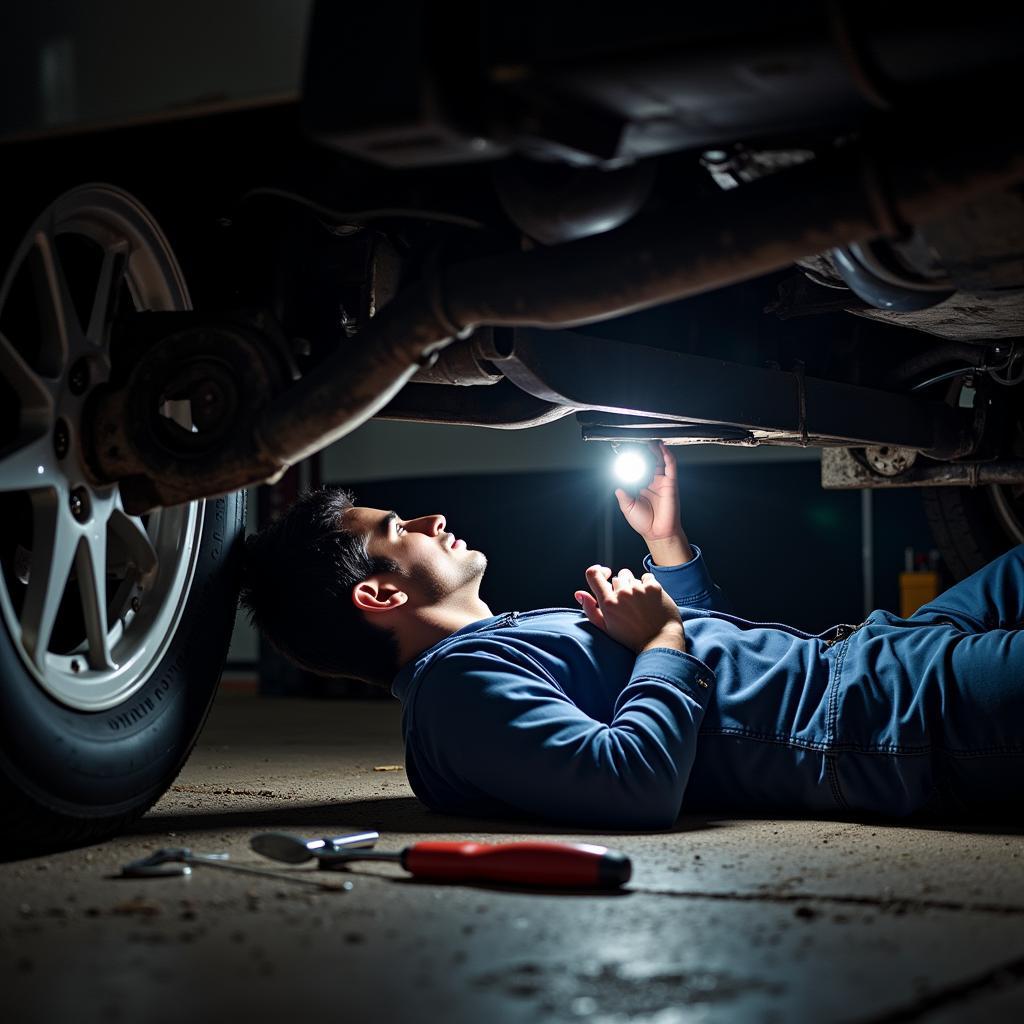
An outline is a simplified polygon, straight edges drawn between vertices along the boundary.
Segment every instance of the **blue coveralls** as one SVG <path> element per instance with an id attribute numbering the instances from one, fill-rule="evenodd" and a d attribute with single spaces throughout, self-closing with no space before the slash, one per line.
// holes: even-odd
<path id="1" fill-rule="evenodd" d="M 468 625 L 420 655 L 396 676 L 391 690 L 402 701 L 408 777 L 415 793 L 435 811 L 472 815 L 521 814 L 602 829 L 669 828 L 685 803 L 686 810 L 773 810 L 829 815 L 866 814 L 900 817 L 918 813 L 1021 807 L 1024 785 L 1024 550 L 1021 545 L 905 619 L 879 609 L 848 636 L 833 630 L 817 637 L 781 624 L 752 623 L 730 615 L 700 552 L 686 565 L 664 568 L 645 563 L 681 608 L 688 653 L 660 647 L 637 656 L 588 622 L 579 610 L 551 609 L 494 616 Z"/>

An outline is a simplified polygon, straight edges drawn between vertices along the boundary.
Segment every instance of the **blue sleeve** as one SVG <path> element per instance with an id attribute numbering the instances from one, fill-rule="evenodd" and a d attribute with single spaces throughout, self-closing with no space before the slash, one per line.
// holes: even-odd
<path id="1" fill-rule="evenodd" d="M 732 614 L 731 603 L 719 587 L 713 582 L 700 548 L 691 544 L 694 556 L 690 562 L 674 566 L 660 566 L 653 563 L 649 554 L 643 561 L 644 572 L 652 572 L 665 590 L 679 606 L 698 608 Z"/>
<path id="2" fill-rule="evenodd" d="M 589 717 L 535 666 L 499 649 L 448 652 L 423 678 L 416 701 L 416 741 L 448 794 L 457 793 L 467 807 L 481 808 L 496 801 L 526 814 L 598 829 L 654 829 L 670 827 L 678 816 L 695 753 L 698 729 L 714 683 L 714 673 L 694 657 L 664 647 L 639 655 L 629 681 L 617 700 L 610 725 Z"/>

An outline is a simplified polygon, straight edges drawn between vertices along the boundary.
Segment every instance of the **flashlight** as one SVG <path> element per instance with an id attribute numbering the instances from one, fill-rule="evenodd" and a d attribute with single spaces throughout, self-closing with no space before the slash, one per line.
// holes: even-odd
<path id="1" fill-rule="evenodd" d="M 637 447 L 629 447 L 618 450 L 613 465 L 613 474 L 622 484 L 634 486 L 650 478 L 651 473 L 651 462 L 645 450 Z"/>

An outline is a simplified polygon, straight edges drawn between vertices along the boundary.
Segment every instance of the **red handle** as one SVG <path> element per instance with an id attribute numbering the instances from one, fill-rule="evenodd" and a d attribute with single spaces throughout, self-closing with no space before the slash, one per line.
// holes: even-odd
<path id="1" fill-rule="evenodd" d="M 402 864 L 412 875 L 433 879 L 505 882 L 539 886 L 599 888 L 615 888 L 626 883 L 631 876 L 631 862 L 625 855 L 597 845 L 542 842 L 521 842 L 498 844 L 441 841 L 416 843 L 402 851 Z"/>

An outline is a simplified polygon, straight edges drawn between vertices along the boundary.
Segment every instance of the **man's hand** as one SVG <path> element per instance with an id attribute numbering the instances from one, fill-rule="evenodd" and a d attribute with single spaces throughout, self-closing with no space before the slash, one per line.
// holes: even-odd
<path id="1" fill-rule="evenodd" d="M 621 510 L 627 522 L 645 541 L 655 564 L 668 566 L 686 563 L 694 557 L 680 520 L 675 458 L 667 445 L 652 442 L 649 447 L 655 459 L 660 461 L 660 466 L 649 485 L 633 496 L 620 487 L 614 491 Z"/>
<path id="2" fill-rule="evenodd" d="M 587 569 L 586 578 L 592 593 L 577 591 L 575 595 L 589 621 L 620 643 L 639 654 L 654 647 L 668 647 L 685 653 L 686 648 L 684 631 L 678 608 L 651 573 L 645 573 L 639 581 L 629 569 L 622 569 L 612 580 L 610 568 L 595 565 Z"/>

